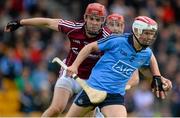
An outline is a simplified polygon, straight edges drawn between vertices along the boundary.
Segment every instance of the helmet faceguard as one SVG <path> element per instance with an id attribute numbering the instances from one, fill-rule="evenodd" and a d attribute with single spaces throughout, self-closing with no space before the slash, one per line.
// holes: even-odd
<path id="1" fill-rule="evenodd" d="M 116 13 L 112 13 L 114 14 L 109 15 L 106 20 L 106 26 L 114 33 L 119 33 L 117 34 L 122 33 L 124 32 L 124 17 L 123 16 Z"/>
<path id="2" fill-rule="evenodd" d="M 134 19 L 136 20 L 134 21 L 132 27 L 133 33 L 137 41 L 142 47 L 146 47 L 150 45 L 154 42 L 156 38 L 157 32 L 158 27 L 156 22 L 152 19 L 148 17 L 144 16 L 140 16 Z M 154 36 L 149 37 L 145 39 L 142 38 L 142 36 L 144 32 L 145 31 L 155 32 L 154 35 Z"/>

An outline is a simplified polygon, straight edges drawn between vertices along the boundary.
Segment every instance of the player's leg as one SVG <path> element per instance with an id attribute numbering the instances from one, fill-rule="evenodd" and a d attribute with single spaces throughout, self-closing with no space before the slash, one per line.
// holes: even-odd
<path id="1" fill-rule="evenodd" d="M 79 106 L 74 103 L 73 103 L 66 116 L 67 117 L 83 117 L 84 116 L 94 108 L 92 106 L 86 107 Z"/>
<path id="2" fill-rule="evenodd" d="M 112 94 L 108 93 L 107 97 L 103 102 L 98 105 L 98 106 L 101 110 L 101 111 L 105 118 L 106 117 L 125 117 L 127 116 L 127 112 L 125 107 L 124 104 L 124 96 L 123 96 L 119 94 Z"/>
<path id="3" fill-rule="evenodd" d="M 86 115 L 89 111 L 93 110 L 95 106 L 91 103 L 87 95 L 83 89 L 76 97 L 76 100 L 75 98 L 74 102 L 68 112 L 66 116 L 69 117 L 82 117 Z"/>
<path id="4" fill-rule="evenodd" d="M 73 94 L 78 92 L 82 89 L 81 88 L 77 82 L 71 78 L 66 76 L 64 75 L 66 75 L 65 70 L 62 75 L 57 81 L 55 87 L 53 98 L 52 102 L 49 108 L 43 113 L 42 117 L 58 116 L 58 114 L 62 113 L 66 107 L 69 99 Z"/>
<path id="5" fill-rule="evenodd" d="M 127 117 L 127 113 L 126 109 L 124 105 L 107 105 L 109 106 L 104 106 L 101 110 L 101 111 L 105 117 Z"/>
<path id="6" fill-rule="evenodd" d="M 57 116 L 65 110 L 63 109 L 65 109 L 69 99 L 71 95 L 71 92 L 65 89 L 59 87 L 55 87 L 54 93 L 51 105 L 50 106 L 42 115 L 42 117 L 52 117 Z"/>

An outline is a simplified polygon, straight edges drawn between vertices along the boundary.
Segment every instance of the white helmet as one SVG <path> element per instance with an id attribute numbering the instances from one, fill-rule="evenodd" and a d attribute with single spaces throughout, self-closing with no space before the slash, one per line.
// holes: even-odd
<path id="1" fill-rule="evenodd" d="M 146 16 L 139 16 L 137 17 L 136 17 L 134 22 L 133 23 L 132 27 L 133 33 L 137 39 L 140 44 L 141 44 L 139 41 L 139 37 L 140 37 L 144 30 L 151 30 L 157 32 L 158 26 L 156 22 L 157 21 L 155 21 L 152 19 Z"/>

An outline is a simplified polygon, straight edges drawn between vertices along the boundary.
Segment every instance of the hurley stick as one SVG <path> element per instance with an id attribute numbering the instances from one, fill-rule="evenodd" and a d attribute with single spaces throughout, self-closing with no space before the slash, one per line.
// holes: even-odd
<path id="1" fill-rule="evenodd" d="M 97 90 L 87 85 L 87 83 L 85 82 L 86 81 L 81 79 L 75 74 L 72 75 L 73 79 L 75 79 L 77 81 L 84 90 L 88 96 L 91 102 L 94 103 L 98 103 L 102 102 L 106 97 L 107 95 L 108 94 L 104 91 Z M 52 61 L 52 63 L 57 62 L 60 66 L 61 64 L 62 68 L 66 70 L 67 68 L 67 66 L 62 62 L 64 61 L 62 61 L 57 57 L 55 57 Z"/>

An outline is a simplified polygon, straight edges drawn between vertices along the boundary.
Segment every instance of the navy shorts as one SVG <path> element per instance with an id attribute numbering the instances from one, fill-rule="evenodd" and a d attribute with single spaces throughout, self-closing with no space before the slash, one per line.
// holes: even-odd
<path id="1" fill-rule="evenodd" d="M 93 106 L 94 108 L 98 106 L 100 109 L 105 106 L 112 105 L 124 105 L 124 96 L 123 96 L 119 94 L 113 94 L 107 93 L 107 96 L 103 102 L 96 104 L 91 103 L 87 95 L 83 89 L 76 97 L 74 101 L 74 102 L 76 105 L 84 107 Z"/>

